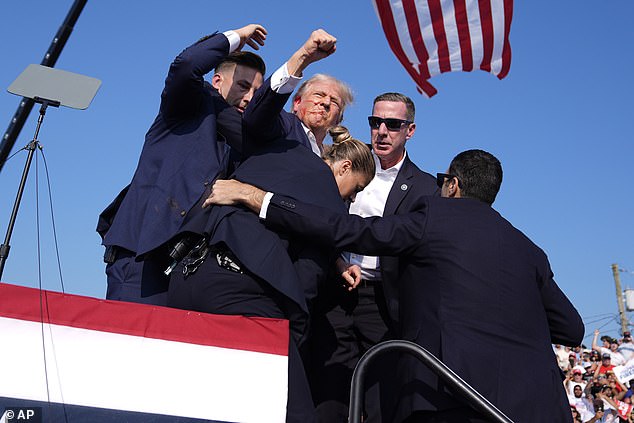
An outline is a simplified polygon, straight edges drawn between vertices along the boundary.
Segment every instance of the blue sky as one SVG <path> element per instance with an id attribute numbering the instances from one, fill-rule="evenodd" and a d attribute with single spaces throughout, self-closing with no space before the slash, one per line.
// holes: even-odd
<path id="1" fill-rule="evenodd" d="M 244 0 L 240 2 L 184 1 L 89 1 L 55 67 L 101 79 L 103 84 L 88 110 L 49 109 L 40 134 L 49 174 L 65 292 L 103 298 L 106 284 L 99 237 L 94 230 L 98 214 L 129 181 L 135 169 L 145 134 L 156 114 L 163 83 L 170 61 L 184 48 L 205 34 L 258 22 L 270 31 L 266 46 L 259 50 L 272 72 L 317 28 L 323 28 L 339 38 L 336 54 L 312 66 L 307 73 L 326 72 L 348 82 L 357 97 L 346 113 L 345 123 L 356 137 L 368 141 L 367 117 L 373 97 L 385 91 L 401 91 L 414 99 L 417 107 L 417 132 L 408 145 L 409 156 L 423 169 L 431 173 L 444 171 L 454 155 L 468 148 L 480 148 L 494 153 L 504 165 L 504 180 L 495 208 L 547 252 L 557 281 L 585 319 L 587 336 L 595 329 L 618 336 L 617 309 L 611 263 L 619 263 L 623 288 L 634 287 L 632 161 L 633 106 L 634 28 L 631 24 L 634 2 L 623 0 L 591 4 L 543 1 L 516 1 L 511 36 L 513 56 L 509 77 L 501 81 L 483 72 L 443 74 L 430 81 L 440 92 L 430 100 L 422 97 L 389 49 L 370 0 L 305 2 Z M 45 1 L 1 1 L 0 52 L 0 127 L 4 133 L 20 99 L 5 90 L 28 64 L 39 63 L 73 2 L 69 0 Z M 11 250 L 2 281 L 27 286 L 38 286 L 38 268 L 36 211 L 39 207 L 42 287 L 60 291 L 44 166 L 41 159 L 33 163 L 11 242 Z M 3 240 L 26 156 L 22 151 L 6 163 L 0 174 L 0 233 Z M 38 112 L 35 107 L 12 152 L 27 144 L 33 136 Z M 40 197 L 36 203 L 36 178 Z"/>

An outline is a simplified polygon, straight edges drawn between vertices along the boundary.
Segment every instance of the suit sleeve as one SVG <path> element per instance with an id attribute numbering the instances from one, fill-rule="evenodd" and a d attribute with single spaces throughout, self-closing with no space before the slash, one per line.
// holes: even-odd
<path id="1" fill-rule="evenodd" d="M 196 43 L 182 51 L 175 59 L 170 66 L 161 97 L 161 112 L 168 118 L 192 115 L 200 107 L 204 93 L 204 75 L 212 71 L 229 53 L 229 42 L 223 34 L 217 33 Z"/>
<path id="2" fill-rule="evenodd" d="M 268 207 L 265 224 L 297 233 L 325 246 L 368 255 L 395 255 L 412 253 L 421 243 L 423 239 L 427 217 L 428 207 L 422 207 L 415 212 L 403 215 L 394 215 L 381 218 L 377 217 L 364 218 L 350 214 L 334 212 L 328 209 L 300 202 L 293 199 L 279 195 L 274 195 Z"/>
<path id="3" fill-rule="evenodd" d="M 254 140 L 256 140 L 260 143 L 276 139 L 285 137 L 289 130 L 288 125 L 288 120 L 283 118 L 284 112 L 283 108 L 291 94 L 278 94 L 271 89 L 271 81 L 269 77 L 261 87 L 257 90 L 244 113 L 243 117 L 244 125 L 244 129 L 248 137 L 249 146 L 257 144 Z"/>
<path id="4" fill-rule="evenodd" d="M 326 279 L 327 273 L 331 263 L 334 259 L 334 251 L 326 251 L 321 245 L 315 244 L 302 237 L 295 237 L 296 239 L 290 243 L 289 254 L 299 278 L 304 288 L 304 292 L 306 297 L 309 302 L 317 296 L 319 284 Z"/>
<path id="5" fill-rule="evenodd" d="M 220 96 L 214 94 L 212 97 L 215 103 L 217 132 L 222 139 L 224 139 L 231 148 L 241 154 L 243 153 L 243 137 L 242 116 L 235 108 L 231 106 Z"/>
<path id="6" fill-rule="evenodd" d="M 540 277 L 542 285 L 540 290 L 542 301 L 548 320 L 549 327 L 551 335 L 551 340 L 553 344 L 560 344 L 573 347 L 581 344 L 584 336 L 585 328 L 581 317 L 576 309 L 559 287 L 554 280 L 550 265 L 546 262 L 545 269 Z"/>

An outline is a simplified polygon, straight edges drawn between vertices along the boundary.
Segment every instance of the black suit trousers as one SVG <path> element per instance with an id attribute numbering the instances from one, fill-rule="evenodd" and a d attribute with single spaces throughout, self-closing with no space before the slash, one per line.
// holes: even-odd
<path id="1" fill-rule="evenodd" d="M 195 272 L 185 277 L 183 273 L 183 263 L 179 264 L 174 270 L 171 277 L 168 296 L 168 305 L 177 308 L 217 314 L 250 316 L 291 319 L 293 315 L 288 306 L 284 296 L 265 282 L 247 273 L 239 273 L 228 270 L 219 266 L 212 252 Z M 290 336 L 289 353 L 287 423 L 314 423 L 314 407 L 307 378 L 296 341 L 297 337 Z"/>
<path id="2" fill-rule="evenodd" d="M 372 346 L 391 337 L 384 319 L 387 317 L 382 287 L 380 283 L 375 286 L 361 286 L 352 291 L 332 284 L 320 293 L 315 309 L 310 337 L 309 378 L 317 413 L 318 423 L 347 423 L 352 375 L 356 365 L 362 355 Z M 366 423 L 388 422 L 391 415 L 395 398 L 392 377 L 395 373 L 397 354 L 387 354 L 369 366 L 365 381 L 365 407 Z"/>

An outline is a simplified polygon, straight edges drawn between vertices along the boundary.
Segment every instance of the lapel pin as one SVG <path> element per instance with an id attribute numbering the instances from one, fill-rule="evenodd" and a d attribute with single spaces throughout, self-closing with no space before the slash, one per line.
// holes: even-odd
<path id="1" fill-rule="evenodd" d="M 400 188 L 402 191 L 406 191 L 408 189 L 408 185 L 406 184 L 402 184 L 400 187 Z"/>

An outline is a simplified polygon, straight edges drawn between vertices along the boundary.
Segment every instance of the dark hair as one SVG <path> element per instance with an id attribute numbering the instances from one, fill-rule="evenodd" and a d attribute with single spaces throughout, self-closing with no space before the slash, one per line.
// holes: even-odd
<path id="1" fill-rule="evenodd" d="M 322 158 L 330 163 L 334 163 L 342 160 L 349 159 L 352 163 L 351 170 L 363 174 L 369 182 L 375 176 L 375 163 L 369 147 L 364 143 L 352 137 L 347 128 L 343 126 L 337 126 L 330 129 L 329 133 L 333 140 L 333 145 L 325 147 Z"/>
<path id="2" fill-rule="evenodd" d="M 233 65 L 238 65 L 248 67 L 256 70 L 264 76 L 266 69 L 263 59 L 257 54 L 247 51 L 234 51 L 227 56 L 216 66 L 215 73 L 221 72 Z"/>
<path id="3" fill-rule="evenodd" d="M 373 103 L 374 106 L 377 102 L 383 101 L 398 102 L 403 102 L 406 106 L 406 119 L 413 122 L 415 118 L 415 106 L 412 100 L 407 96 L 403 94 L 399 93 L 392 92 L 389 92 L 378 95 L 374 100 Z"/>
<path id="4" fill-rule="evenodd" d="M 462 196 L 477 199 L 490 205 L 494 202 L 501 185 L 503 174 L 501 165 L 498 159 L 491 154 L 482 150 L 474 149 L 459 153 L 452 161 L 449 167 L 449 173 L 456 176 L 458 178 Z"/>

